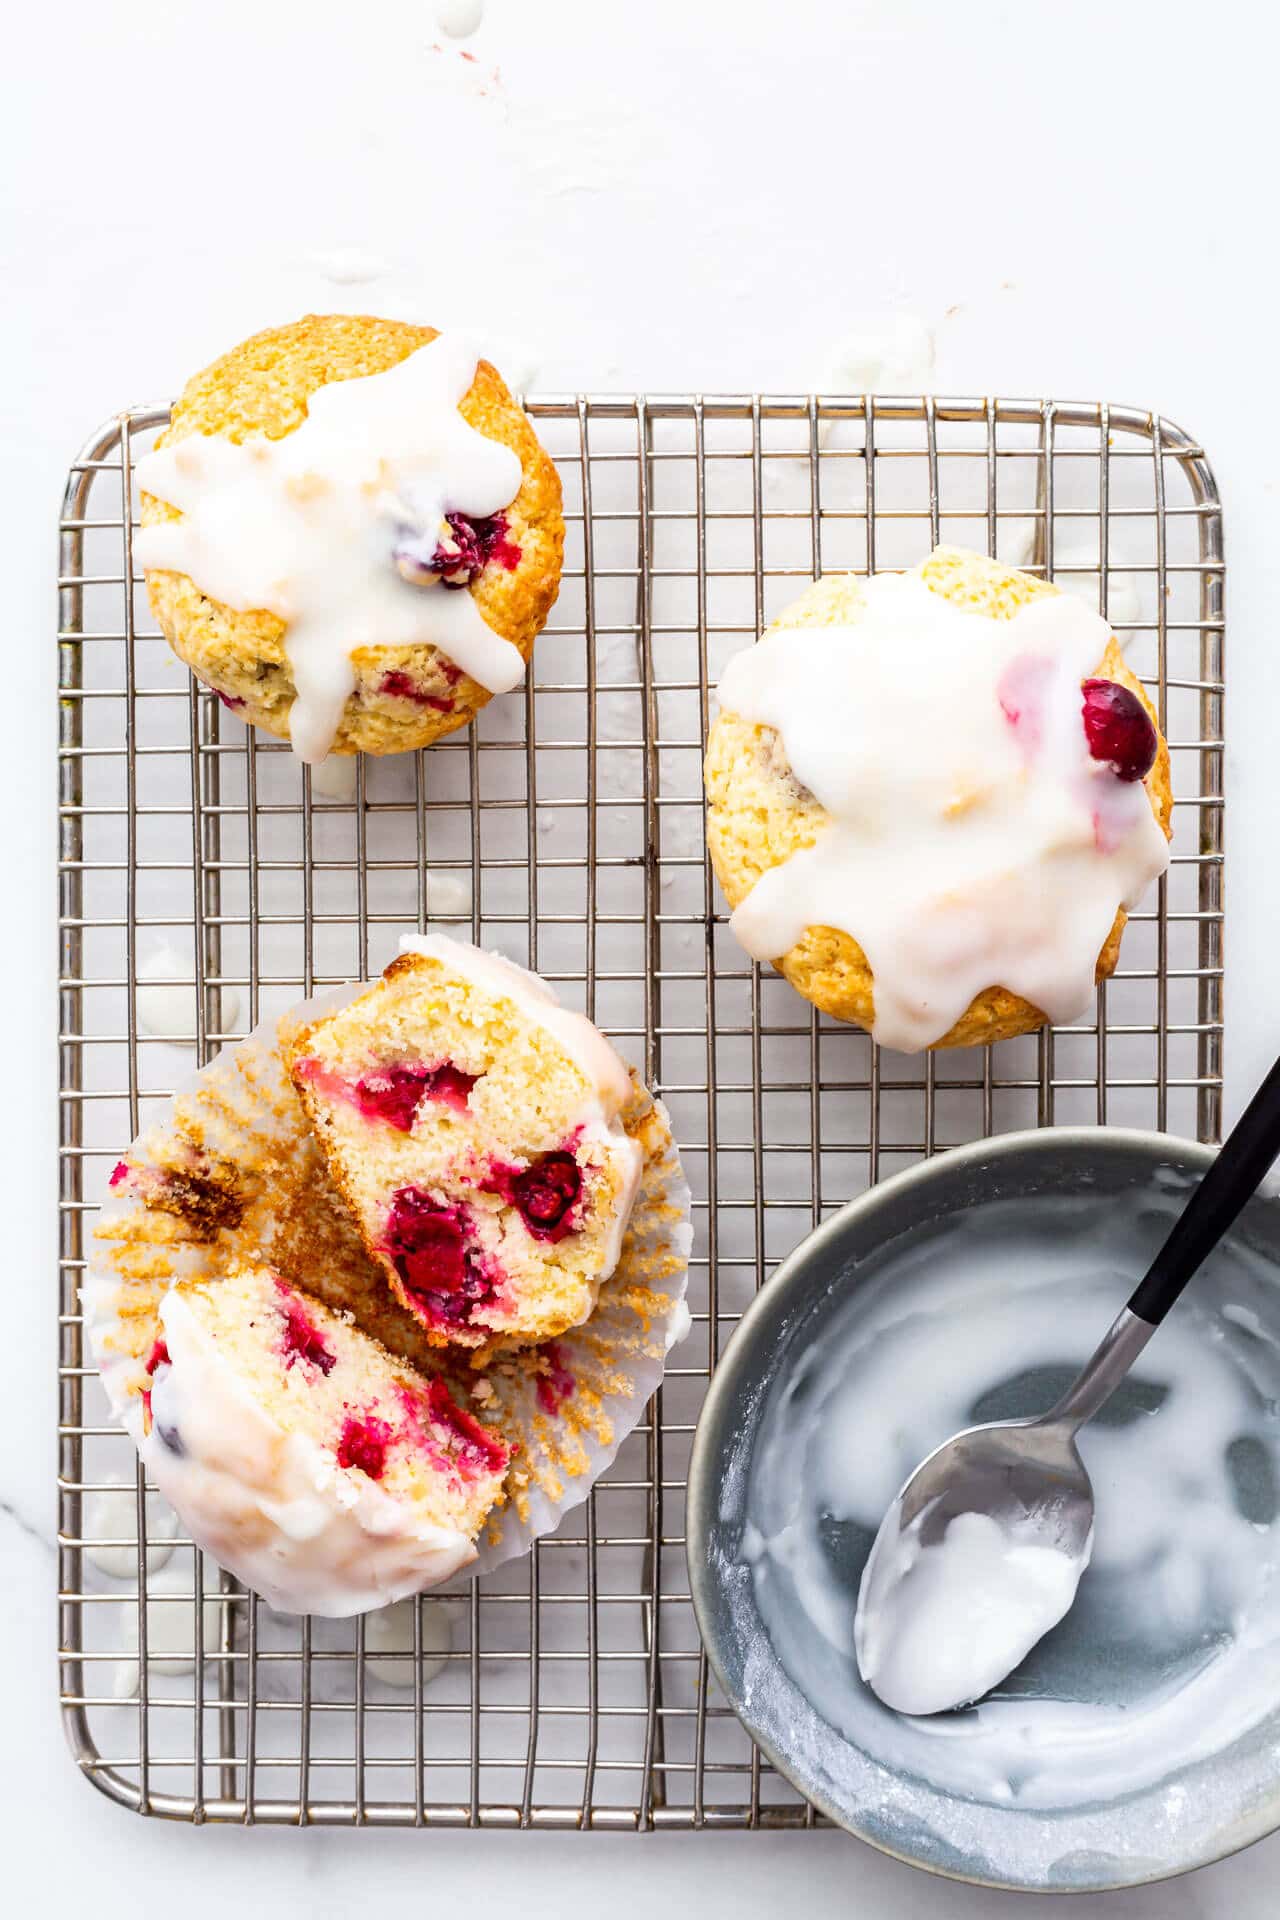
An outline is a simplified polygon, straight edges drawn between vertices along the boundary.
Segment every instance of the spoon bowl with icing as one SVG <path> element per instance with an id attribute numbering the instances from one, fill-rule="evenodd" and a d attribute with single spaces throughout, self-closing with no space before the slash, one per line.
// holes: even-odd
<path id="1" fill-rule="evenodd" d="M 1215 1153 L 1188 1141 L 1122 1127 L 1059 1127 L 974 1141 L 880 1181 L 809 1234 L 749 1304 L 715 1370 L 694 1440 L 686 1525 L 691 1591 L 711 1669 L 724 1697 L 772 1766 L 834 1822 L 894 1856 L 947 1875 L 1004 1888 L 1094 1890 L 1139 1884 L 1197 1867 L 1280 1827 L 1274 1756 L 1280 1737 L 1280 1181 L 1270 1178 L 1208 1255 L 1198 1280 L 1075 1441 L 1097 1498 L 1091 1560 L 1072 1607 L 1005 1681 L 960 1711 L 912 1715 L 887 1708 L 860 1674 L 853 1629 L 860 1584 L 880 1521 L 916 1465 L 960 1429 L 1030 1422 L 1063 1399 L 1136 1277 L 1148 1268 Z M 940 1637 L 932 1652 L 940 1669 L 955 1650 Z M 959 1538 L 972 1567 L 982 1545 Z"/>
<path id="2" fill-rule="evenodd" d="M 996 1423 L 967 1429 L 934 1450 L 909 1479 L 882 1521 L 863 1574 L 854 1629 L 859 1671 L 885 1704 L 905 1714 L 933 1714 L 964 1706 L 997 1686 L 1068 1612 L 1091 1555 L 1094 1530 L 1094 1490 L 1075 1441 L 1077 1432 L 1111 1397 L 1164 1317 L 1269 1170 L 1280 1148 L 1280 1065 L 1278 1060 L 1194 1193 L 1135 1292 L 1066 1394 L 1039 1419 Z"/>

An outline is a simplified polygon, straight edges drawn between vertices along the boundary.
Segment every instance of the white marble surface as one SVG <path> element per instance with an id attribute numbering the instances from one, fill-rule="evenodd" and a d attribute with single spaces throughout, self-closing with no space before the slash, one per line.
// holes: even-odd
<path id="1" fill-rule="evenodd" d="M 25 8 L 6 24 L 3 142 L 4 538 L 10 689 L 1 710 L 12 926 L 2 960 L 14 1021 L 6 1131 L 11 1208 L 0 1529 L 7 1627 L 0 1645 L 0 1816 L 7 1890 L 22 1907 L 123 1916 L 176 1896 L 185 1913 L 341 1914 L 484 1891 L 529 1916 L 602 1902 L 621 1919 L 675 1901 L 702 1914 L 770 1913 L 798 1895 L 811 1910 L 904 1919 L 990 1912 L 992 1898 L 912 1873 L 837 1835 L 622 1838 L 195 1831 L 140 1823 L 75 1779 L 54 1712 L 53 1527 L 53 529 L 61 472 L 89 429 L 117 405 L 168 395 L 191 368 L 245 333 L 309 308 L 366 306 L 497 328 L 543 388 L 804 389 L 827 378 L 859 316 L 906 312 L 935 330 L 938 390 L 1049 393 L 1154 405 L 1204 438 L 1225 494 L 1230 572 L 1228 1071 L 1233 1110 L 1276 1044 L 1268 926 L 1280 925 L 1280 872 L 1271 850 L 1273 740 L 1280 709 L 1272 570 L 1278 469 L 1267 451 L 1277 276 L 1271 232 L 1274 149 L 1265 17 L 1252 4 L 1083 0 L 1071 8 L 950 0 L 654 0 L 629 10 L 589 0 L 493 0 L 472 43 L 436 32 L 428 0 L 389 0 L 355 11 L 332 0 L 63 2 Z M 1280 1838 L 1172 1886 L 1084 1903 L 1102 1916 L 1254 1920 L 1274 1912 Z"/>

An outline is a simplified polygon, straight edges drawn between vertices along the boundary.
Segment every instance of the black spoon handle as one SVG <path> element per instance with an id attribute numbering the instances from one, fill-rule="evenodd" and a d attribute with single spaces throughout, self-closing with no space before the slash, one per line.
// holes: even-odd
<path id="1" fill-rule="evenodd" d="M 1280 1060 L 1276 1061 L 1204 1176 L 1128 1304 L 1129 1312 L 1154 1326 L 1159 1324 L 1211 1250 L 1226 1233 L 1280 1154 Z"/>

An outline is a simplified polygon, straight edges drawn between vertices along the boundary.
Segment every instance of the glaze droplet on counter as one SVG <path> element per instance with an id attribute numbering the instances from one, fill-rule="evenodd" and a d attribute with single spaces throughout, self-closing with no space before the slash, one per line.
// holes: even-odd
<path id="1" fill-rule="evenodd" d="M 875 1038 L 883 1045 L 913 1052 L 942 1038 L 980 993 L 998 984 L 1059 1022 L 1077 1018 L 1090 1003 L 1099 954 L 1120 908 L 1131 909 L 1168 864 L 1168 847 L 1144 786 L 1091 755 L 1083 719 L 1082 684 L 1104 657 L 1110 636 L 1102 619 L 1067 595 L 1038 599 L 1005 621 L 957 607 L 914 578 L 878 574 L 864 585 L 865 612 L 856 625 L 778 629 L 731 659 L 719 686 L 721 708 L 778 732 L 792 773 L 831 816 L 814 842 L 763 874 L 732 916 L 733 932 L 753 958 L 773 961 L 797 944 L 809 927 L 834 927 L 859 942 L 874 976 Z"/>
<path id="2" fill-rule="evenodd" d="M 219 435 L 190 434 L 143 457 L 136 468 L 141 489 L 181 511 L 183 518 L 141 528 L 134 549 L 142 567 L 185 574 L 209 598 L 235 610 L 271 612 L 285 623 L 284 645 L 297 694 L 289 717 L 292 745 L 299 758 L 314 765 L 324 759 L 356 681 L 351 654 L 360 647 L 433 645 L 489 692 L 509 691 L 524 675 L 519 651 L 489 627 L 469 591 L 449 591 L 438 576 L 410 584 L 395 567 L 394 548 L 406 536 L 449 537 L 449 513 L 487 521 L 509 506 L 521 486 L 521 465 L 514 451 L 471 428 L 458 409 L 475 376 L 479 355 L 465 340 L 442 335 L 384 372 L 323 385 L 310 397 L 307 418 L 292 432 L 274 440 L 258 433 L 238 443 Z"/>

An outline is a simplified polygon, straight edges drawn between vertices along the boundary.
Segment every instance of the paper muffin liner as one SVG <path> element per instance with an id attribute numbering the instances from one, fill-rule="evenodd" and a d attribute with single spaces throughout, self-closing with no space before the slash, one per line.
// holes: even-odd
<path id="1" fill-rule="evenodd" d="M 270 1266 L 303 1291 L 352 1317 L 391 1352 L 426 1375 L 439 1374 L 513 1449 L 502 1500 L 483 1526 L 466 1576 L 489 1571 L 525 1551 L 585 1498 L 636 1424 L 663 1375 L 667 1353 L 690 1329 L 685 1299 L 692 1234 L 690 1199 L 664 1109 L 632 1074 L 633 1096 L 620 1118 L 645 1155 L 640 1185 L 616 1268 L 587 1323 L 540 1346 L 502 1352 L 477 1365 L 467 1351 L 432 1347 L 421 1324 L 395 1300 L 381 1272 L 371 1263 L 306 1119 L 281 1056 L 278 1032 L 343 1007 L 375 983 L 359 982 L 312 998 L 225 1048 L 174 1095 L 161 1119 L 135 1138 L 111 1173 L 82 1291 L 86 1333 L 113 1411 L 137 1441 L 162 1298 L 175 1280 L 215 1280 L 238 1261 Z"/>

